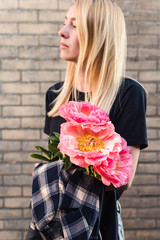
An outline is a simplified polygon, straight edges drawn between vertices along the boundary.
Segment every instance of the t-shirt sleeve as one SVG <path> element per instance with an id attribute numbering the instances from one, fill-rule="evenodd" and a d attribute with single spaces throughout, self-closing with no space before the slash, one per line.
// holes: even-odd
<path id="1" fill-rule="evenodd" d="M 45 109 L 46 107 L 45 116 L 44 133 L 48 135 L 53 135 L 53 132 L 60 132 L 60 126 L 64 121 L 64 119 L 59 116 L 51 117 L 48 116 L 48 112 L 52 109 L 53 105 L 53 102 L 57 97 L 59 93 L 57 90 L 61 89 L 63 82 L 59 82 L 55 84 L 48 89 L 45 96 Z M 54 91 L 55 90 L 57 91 Z"/>
<path id="2" fill-rule="evenodd" d="M 47 113 L 51 110 L 50 109 L 49 105 L 50 107 L 49 95 L 49 89 L 46 93 L 45 98 L 45 118 L 44 133 L 46 133 L 48 136 L 50 132 L 50 123 L 51 119 L 52 118 L 48 117 Z"/>
<path id="3" fill-rule="evenodd" d="M 117 133 L 118 133 L 126 140 L 128 145 L 132 146 L 139 145 L 141 150 L 142 149 L 148 146 L 147 140 L 146 121 L 146 93 L 142 86 L 137 83 L 132 85 L 124 91 L 123 95 L 120 97 L 120 101 L 117 100 L 116 106 L 117 105 L 118 106 L 114 112 L 113 123 L 115 125 L 115 129 Z"/>

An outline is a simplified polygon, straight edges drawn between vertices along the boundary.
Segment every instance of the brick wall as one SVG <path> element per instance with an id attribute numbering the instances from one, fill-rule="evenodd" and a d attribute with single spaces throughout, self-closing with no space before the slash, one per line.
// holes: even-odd
<path id="1" fill-rule="evenodd" d="M 30 153 L 34 151 L 33 145 L 47 145 L 46 136 L 43 132 L 44 118 L 44 95 L 46 91 L 54 82 L 64 78 L 64 73 L 66 64 L 59 59 L 59 38 L 56 33 L 62 24 L 67 9 L 70 4 L 71 0 L 0 0 L 0 116 L 1 114 L 0 123 L 0 240 L 20 240 L 24 239 L 26 229 L 30 221 L 30 211 L 28 208 L 31 195 L 31 189 L 32 173 L 34 162 L 30 157 Z M 130 190 L 126 191 L 121 200 L 125 230 L 126 240 L 151 240 L 160 239 L 160 156 L 160 122 L 159 118 L 160 112 L 160 50 L 159 46 L 160 40 L 160 0 L 117 0 L 124 12 L 127 23 L 128 43 L 128 65 L 127 63 L 128 74 L 142 83 L 148 92 L 148 100 L 147 119 L 149 143 L 148 149 L 142 151 L 135 179 L 133 185 Z"/>

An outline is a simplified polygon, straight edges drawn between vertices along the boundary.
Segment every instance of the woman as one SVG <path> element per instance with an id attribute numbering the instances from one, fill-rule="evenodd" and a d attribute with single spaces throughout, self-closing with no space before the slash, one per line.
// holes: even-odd
<path id="1" fill-rule="evenodd" d="M 61 105 L 71 100 L 80 101 L 88 101 L 92 104 L 97 105 L 106 111 L 115 127 L 115 129 L 127 142 L 131 149 L 133 157 L 133 171 L 128 184 L 116 190 L 113 186 L 106 187 L 103 200 L 100 194 L 102 208 L 100 223 L 100 232 L 97 224 L 96 230 L 98 229 L 99 234 L 92 236 L 93 230 L 88 238 L 77 237 L 70 236 L 70 238 L 65 237 L 61 231 L 61 236 L 48 238 L 42 234 L 43 239 L 92 239 L 115 240 L 121 239 L 118 233 L 117 202 L 123 191 L 130 187 L 134 178 L 140 151 L 140 149 L 147 147 L 146 126 L 145 117 L 146 99 L 145 92 L 141 85 L 134 80 L 125 77 L 126 47 L 126 31 L 124 18 L 121 10 L 116 4 L 108 0 L 75 0 L 73 5 L 70 8 L 65 18 L 64 26 L 60 30 L 58 34 L 61 38 L 60 51 L 60 57 L 68 62 L 65 81 L 55 84 L 47 91 L 46 98 L 46 118 L 44 132 L 50 136 L 55 132 L 60 132 L 60 126 L 65 120 L 57 115 L 58 110 Z M 28 235 L 27 239 L 41 239 L 40 236 L 36 238 L 36 234 L 39 234 L 32 224 L 33 231 L 30 236 Z M 57 230 L 52 228 L 53 232 Z"/>

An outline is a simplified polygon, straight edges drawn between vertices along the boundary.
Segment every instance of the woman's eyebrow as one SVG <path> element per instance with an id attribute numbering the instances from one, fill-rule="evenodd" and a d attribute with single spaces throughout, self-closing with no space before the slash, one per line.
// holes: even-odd
<path id="1" fill-rule="evenodd" d="M 71 18 L 72 21 L 77 19 L 74 17 Z M 68 18 L 69 17 L 65 16 L 65 19 L 68 20 Z"/>

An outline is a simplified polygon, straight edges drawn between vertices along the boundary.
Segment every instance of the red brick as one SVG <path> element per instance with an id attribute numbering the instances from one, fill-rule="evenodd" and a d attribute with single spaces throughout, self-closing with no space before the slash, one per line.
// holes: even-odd
<path id="1" fill-rule="evenodd" d="M 122 197 L 121 201 L 122 209 L 123 207 L 128 208 L 137 208 L 138 205 L 138 208 L 148 208 L 157 207 L 157 199 L 156 197 L 152 198 L 154 197 L 147 198 L 149 197 L 131 197 L 133 198 L 127 197 Z M 131 218 L 131 216 L 128 216 L 128 218 Z"/>
<path id="2" fill-rule="evenodd" d="M 158 184 L 158 180 L 157 175 L 153 175 L 153 174 L 148 175 L 148 172 L 146 175 L 142 174 L 144 175 L 140 174 L 136 174 L 135 179 L 134 177 L 133 185 L 141 186 L 144 185 L 156 185 Z"/>
<path id="3" fill-rule="evenodd" d="M 149 145 L 147 150 L 150 151 L 159 151 L 160 141 L 160 140 L 150 140 L 149 143 Z"/>
<path id="4" fill-rule="evenodd" d="M 160 238 L 160 231 L 158 230 L 151 230 L 153 231 L 149 230 L 144 230 L 146 231 L 142 230 L 144 231 L 137 231 L 137 240 L 159 240 Z"/>
<path id="5" fill-rule="evenodd" d="M 155 228 L 156 224 L 156 221 L 154 220 L 146 220 L 142 219 L 142 220 L 137 219 L 133 220 L 132 219 L 128 219 L 123 221 L 126 229 L 137 229 L 135 230 L 142 229 L 146 229 L 150 228 L 151 229 Z"/>
<path id="6" fill-rule="evenodd" d="M 136 231 L 133 231 L 125 230 L 124 235 L 125 233 L 125 240 L 137 240 L 136 235 Z"/>
<path id="7" fill-rule="evenodd" d="M 120 202 L 122 202 L 122 213 L 121 211 L 122 215 L 122 219 L 135 218 L 136 218 L 137 214 L 137 210 L 134 208 L 127 208 L 125 205 L 123 208 L 123 197 L 122 195 Z"/>
<path id="8" fill-rule="evenodd" d="M 146 219 L 150 218 L 151 219 L 155 219 L 160 217 L 160 209 L 158 208 L 148 208 L 144 209 L 138 209 L 138 213 L 137 211 L 138 217 L 142 218 L 146 218 Z"/>
<path id="9" fill-rule="evenodd" d="M 138 192 L 138 188 L 135 186 L 130 186 L 132 187 L 128 190 L 124 191 L 123 195 L 124 194 L 123 196 L 127 196 L 132 197 L 133 196 L 137 196 Z"/>
<path id="10" fill-rule="evenodd" d="M 144 164 L 138 164 L 137 172 L 140 173 L 155 173 L 153 174 L 157 173 L 158 174 L 159 173 L 160 165 L 160 164 L 156 163 L 151 164 L 153 163 L 146 163 Z"/>
<path id="11" fill-rule="evenodd" d="M 152 185 L 154 186 L 150 185 L 152 186 L 139 186 L 138 188 L 139 196 L 160 196 L 159 186 L 158 185 L 156 186 Z"/>
<path id="12" fill-rule="evenodd" d="M 139 162 L 151 162 L 152 159 L 152 162 L 156 162 L 157 160 L 157 153 L 155 152 L 142 151 L 140 154 Z"/>

